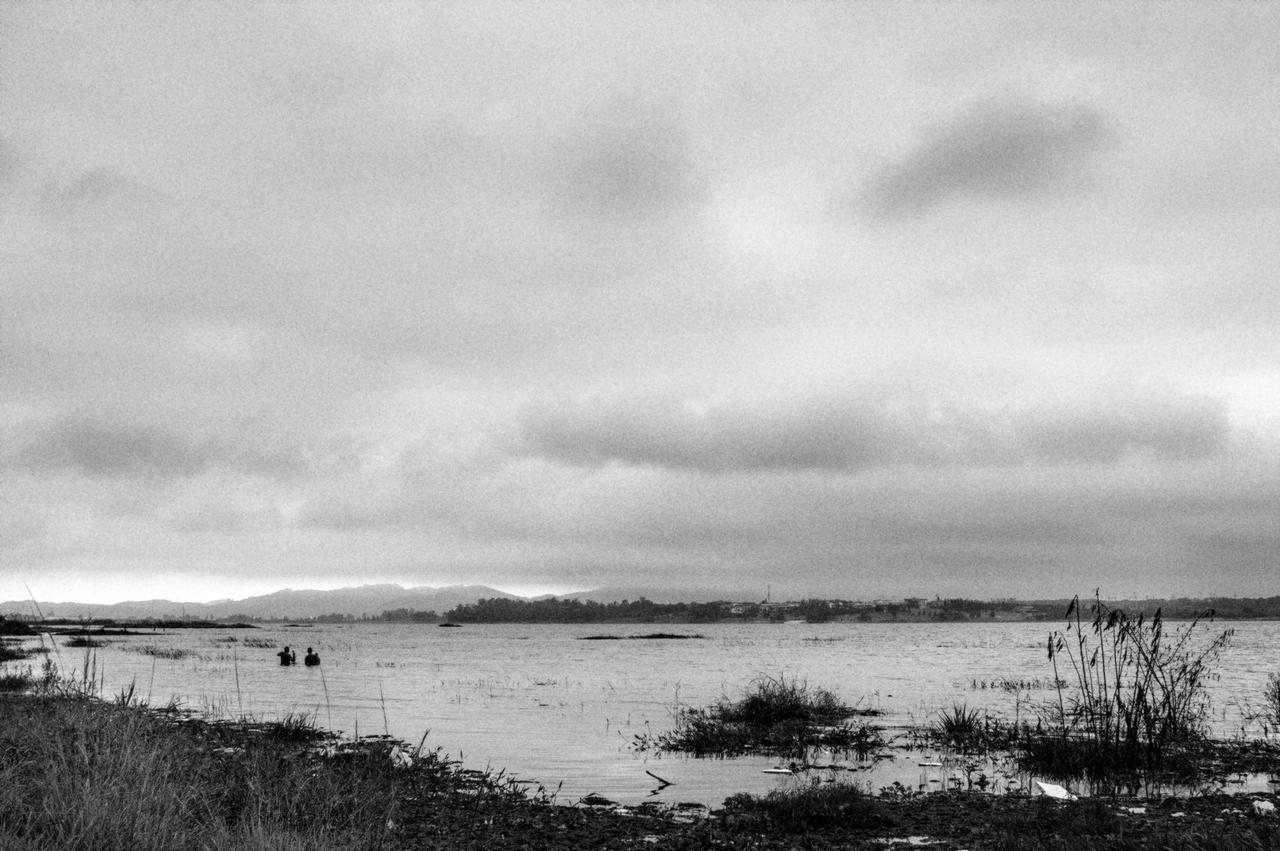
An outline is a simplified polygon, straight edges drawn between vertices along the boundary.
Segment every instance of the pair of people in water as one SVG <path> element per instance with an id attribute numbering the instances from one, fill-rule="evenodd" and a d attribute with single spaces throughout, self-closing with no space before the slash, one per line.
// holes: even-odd
<path id="1" fill-rule="evenodd" d="M 296 654 L 286 645 L 283 650 L 276 654 L 279 657 L 281 666 L 287 666 L 296 664 Z M 318 666 L 320 662 L 319 654 L 314 651 L 311 647 L 308 647 L 304 660 L 305 666 Z"/>

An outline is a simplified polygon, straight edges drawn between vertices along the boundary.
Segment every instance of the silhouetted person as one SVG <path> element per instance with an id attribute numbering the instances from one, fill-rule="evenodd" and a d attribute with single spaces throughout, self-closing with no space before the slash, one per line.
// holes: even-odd
<path id="1" fill-rule="evenodd" d="M 283 650 L 277 654 L 280 659 L 280 666 L 286 666 L 296 664 L 296 654 L 292 652 L 288 646 L 285 646 Z"/>
<path id="2" fill-rule="evenodd" d="M 318 653 L 314 652 L 312 648 L 308 647 L 306 654 L 304 657 L 304 664 L 307 666 L 318 666 L 320 663 L 320 658 Z"/>

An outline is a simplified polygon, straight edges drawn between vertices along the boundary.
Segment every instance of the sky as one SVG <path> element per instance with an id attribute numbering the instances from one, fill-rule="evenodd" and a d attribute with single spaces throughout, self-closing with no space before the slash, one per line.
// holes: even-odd
<path id="1" fill-rule="evenodd" d="M 0 3 L 0 600 L 220 599 L 292 588 L 479 583 L 527 594 L 607 586 L 730 589 L 741 597 L 978 597 L 1280 595 L 1280 16 L 1277 4 L 722 3 Z"/>

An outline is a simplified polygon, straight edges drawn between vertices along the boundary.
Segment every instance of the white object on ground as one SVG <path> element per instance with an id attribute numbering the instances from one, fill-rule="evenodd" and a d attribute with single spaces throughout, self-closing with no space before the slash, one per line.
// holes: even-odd
<path id="1" fill-rule="evenodd" d="M 1069 792 L 1065 787 L 1055 784 L 1038 781 L 1034 781 L 1034 785 L 1037 791 L 1043 796 L 1062 800 L 1078 800 L 1077 796 Z"/>
<path id="2" fill-rule="evenodd" d="M 1268 801 L 1257 800 L 1253 802 L 1253 809 L 1255 813 L 1260 816 L 1267 816 L 1274 815 L 1276 811 L 1275 803 Z"/>
<path id="3" fill-rule="evenodd" d="M 392 749 L 389 756 L 393 765 L 399 768 L 407 768 L 413 765 L 413 756 L 396 745 Z"/>

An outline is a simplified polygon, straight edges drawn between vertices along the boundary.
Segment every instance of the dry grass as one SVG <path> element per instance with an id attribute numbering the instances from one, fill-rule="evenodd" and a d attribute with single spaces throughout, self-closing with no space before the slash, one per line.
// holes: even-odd
<path id="1" fill-rule="evenodd" d="M 0 847 L 96 851 L 189 848 L 228 849 L 287 848 L 355 849 L 379 846 L 398 797 L 399 779 L 378 747 L 348 754 L 318 770 L 320 757 L 289 741 L 263 736 L 255 748 L 240 748 L 216 728 L 128 705 L 109 704 L 66 692 L 0 700 Z"/>

